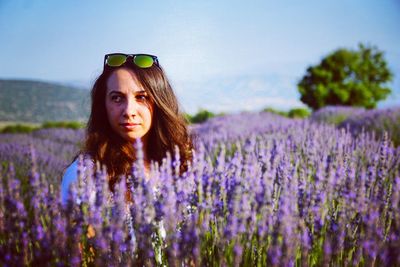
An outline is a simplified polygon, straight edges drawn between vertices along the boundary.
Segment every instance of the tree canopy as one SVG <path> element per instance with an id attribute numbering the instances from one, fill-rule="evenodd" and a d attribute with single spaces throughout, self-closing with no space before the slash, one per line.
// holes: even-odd
<path id="1" fill-rule="evenodd" d="M 301 81 L 298 84 L 298 89 L 301 95 L 301 101 L 314 110 L 329 105 L 358 106 L 368 108 L 375 108 L 378 101 L 385 99 L 391 93 L 391 89 L 386 86 L 387 82 L 391 81 L 393 76 L 384 57 L 384 53 L 374 46 L 365 46 L 360 43 L 358 50 L 338 49 L 324 58 L 318 65 L 309 67 Z"/>

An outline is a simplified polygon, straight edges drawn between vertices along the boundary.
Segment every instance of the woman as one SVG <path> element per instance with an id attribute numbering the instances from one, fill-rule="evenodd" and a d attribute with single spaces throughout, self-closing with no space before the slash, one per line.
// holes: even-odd
<path id="1" fill-rule="evenodd" d="M 175 146 L 179 147 L 181 164 L 180 173 L 184 172 L 192 158 L 192 141 L 188 131 L 186 122 L 179 110 L 177 99 L 167 78 L 156 56 L 145 54 L 130 54 L 114 53 L 105 55 L 103 72 L 96 81 L 91 92 L 92 103 L 84 148 L 80 153 L 106 167 L 108 178 L 109 188 L 112 192 L 119 178 L 131 174 L 132 166 L 135 161 L 136 152 L 134 148 L 134 144 L 138 138 L 142 141 L 143 149 L 145 174 L 149 176 L 149 167 L 152 160 L 161 163 L 167 152 L 174 154 Z M 66 203 L 69 185 L 77 179 L 77 159 L 68 167 L 63 176 L 61 192 L 62 202 Z"/>

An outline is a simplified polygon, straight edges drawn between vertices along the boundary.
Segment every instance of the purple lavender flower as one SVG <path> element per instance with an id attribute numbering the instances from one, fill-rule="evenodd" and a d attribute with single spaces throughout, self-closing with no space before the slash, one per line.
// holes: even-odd
<path id="1" fill-rule="evenodd" d="M 130 176 L 122 178 L 113 195 L 109 196 L 106 172 L 97 164 L 82 158 L 79 164 L 79 181 L 71 187 L 70 201 L 63 207 L 58 198 L 60 185 L 59 174 L 78 150 L 77 144 L 83 137 L 83 131 L 60 132 L 48 130 L 29 135 L 12 136 L 8 135 L 0 136 L 1 179 L 0 188 L 0 231 L 5 235 L 0 237 L 0 262 L 6 265 L 16 264 L 23 265 L 45 262 L 49 265 L 79 265 L 87 264 L 115 266 L 128 265 L 217 265 L 264 264 L 292 266 L 295 261 L 307 266 L 309 257 L 318 265 L 326 265 L 333 262 L 342 265 L 358 265 L 361 259 L 395 265 L 400 261 L 397 255 L 400 228 L 400 149 L 393 146 L 390 133 L 379 142 L 380 135 L 364 131 L 356 136 L 346 128 L 338 130 L 335 126 L 308 120 L 293 120 L 262 114 L 240 114 L 214 118 L 203 124 L 192 126 L 191 131 L 199 136 L 191 166 L 183 176 L 179 175 L 180 158 L 178 151 L 171 151 L 161 163 L 152 163 L 150 179 L 145 178 L 141 161 L 140 143 L 135 144 L 138 150 L 137 161 Z M 133 202 L 130 206 L 123 200 L 127 189 L 132 193 Z M 33 246 L 37 249 L 31 254 L 29 248 Z"/>

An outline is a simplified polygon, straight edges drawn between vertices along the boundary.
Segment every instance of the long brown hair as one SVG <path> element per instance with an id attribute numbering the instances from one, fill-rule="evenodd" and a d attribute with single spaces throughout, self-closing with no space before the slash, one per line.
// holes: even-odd
<path id="1" fill-rule="evenodd" d="M 145 89 L 154 105 L 152 124 L 151 128 L 148 134 L 147 155 L 150 160 L 160 163 L 168 151 L 173 158 L 176 145 L 179 149 L 181 165 L 180 170 L 181 174 L 187 170 L 188 164 L 192 159 L 192 140 L 189 134 L 187 124 L 183 115 L 180 111 L 178 101 L 168 80 L 162 68 L 158 65 L 154 65 L 149 68 L 143 69 L 131 64 L 125 63 L 122 67 L 132 70 L 141 86 Z M 132 144 L 125 140 L 112 130 L 107 115 L 105 104 L 105 100 L 107 88 L 107 81 L 111 74 L 116 68 L 105 67 L 102 73 L 95 82 L 91 92 L 92 103 L 90 116 L 88 121 L 86 139 L 83 152 L 88 154 L 95 160 L 106 166 L 109 179 L 109 184 L 110 190 L 114 191 L 114 186 L 121 175 L 127 175 L 131 174 L 132 165 L 136 158 L 136 152 Z"/>

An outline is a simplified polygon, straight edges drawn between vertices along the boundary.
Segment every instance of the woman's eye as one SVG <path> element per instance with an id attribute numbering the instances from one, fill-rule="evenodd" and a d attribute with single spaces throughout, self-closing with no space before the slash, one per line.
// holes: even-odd
<path id="1" fill-rule="evenodd" d="M 123 98 L 121 96 L 117 95 L 113 95 L 111 98 L 112 101 L 118 103 L 120 103 L 121 102 Z"/>
<path id="2" fill-rule="evenodd" d="M 141 95 L 137 95 L 136 98 L 137 99 L 141 101 L 146 101 L 148 98 L 148 96 L 143 94 L 139 94 Z"/>

